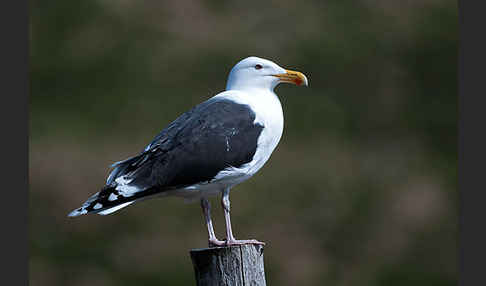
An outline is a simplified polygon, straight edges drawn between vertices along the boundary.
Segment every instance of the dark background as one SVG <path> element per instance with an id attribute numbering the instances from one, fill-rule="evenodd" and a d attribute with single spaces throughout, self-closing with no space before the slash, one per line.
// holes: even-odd
<path id="1" fill-rule="evenodd" d="M 207 246 L 207 234 L 199 204 L 185 204 L 177 198 L 150 200 L 129 207 L 111 216 L 88 216 L 70 220 L 65 215 L 102 187 L 111 163 L 136 154 L 167 124 L 189 108 L 223 90 L 230 68 L 243 57 L 254 55 L 270 59 L 284 67 L 304 72 L 309 78 L 310 88 L 281 85 L 276 90 L 284 108 L 285 130 L 281 142 L 264 168 L 250 180 L 232 191 L 232 218 L 237 238 L 256 238 L 266 242 L 265 259 L 268 285 L 456 285 L 457 281 L 457 83 L 458 15 L 455 1 L 324 1 L 141 1 L 90 0 L 86 1 L 30 1 L 30 60 L 31 64 L 29 201 L 30 267 L 30 285 L 193 285 L 194 279 L 188 249 Z M 217 198 L 213 200 L 216 232 L 221 238 L 224 234 L 224 224 Z"/>

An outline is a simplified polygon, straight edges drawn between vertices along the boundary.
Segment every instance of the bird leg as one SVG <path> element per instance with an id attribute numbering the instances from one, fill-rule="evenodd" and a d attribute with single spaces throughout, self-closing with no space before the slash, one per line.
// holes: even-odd
<path id="1" fill-rule="evenodd" d="M 233 235 L 232 231 L 230 215 L 230 203 L 229 196 L 230 188 L 226 188 L 223 192 L 222 199 L 221 203 L 224 211 L 225 220 L 226 224 L 226 235 L 227 233 L 226 245 L 231 246 L 229 245 L 234 245 L 255 244 L 263 245 L 266 243 L 258 241 L 254 239 L 248 240 L 236 240 Z"/>
<path id="2" fill-rule="evenodd" d="M 209 235 L 209 247 L 214 246 L 221 246 L 225 245 L 225 241 L 221 241 L 216 238 L 211 218 L 210 211 L 210 203 L 206 198 L 202 198 L 201 201 L 201 207 L 202 207 L 205 218 L 206 223 Z"/>

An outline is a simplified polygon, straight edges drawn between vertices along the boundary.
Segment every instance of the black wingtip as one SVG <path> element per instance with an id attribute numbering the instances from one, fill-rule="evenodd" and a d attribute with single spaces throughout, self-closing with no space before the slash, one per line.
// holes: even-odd
<path id="1" fill-rule="evenodd" d="M 69 217 L 76 217 L 87 213 L 87 211 L 86 210 L 82 208 L 77 208 L 79 209 L 74 210 L 67 215 Z"/>

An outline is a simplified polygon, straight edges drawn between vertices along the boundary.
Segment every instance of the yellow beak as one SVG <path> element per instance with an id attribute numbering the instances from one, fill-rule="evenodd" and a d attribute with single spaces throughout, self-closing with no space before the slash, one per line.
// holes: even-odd
<path id="1" fill-rule="evenodd" d="M 272 75 L 279 78 L 281 82 L 289 83 L 298 85 L 299 86 L 303 85 L 308 86 L 308 82 L 307 78 L 303 73 L 296 71 L 288 70 L 284 70 L 287 72 L 285 73 Z"/>

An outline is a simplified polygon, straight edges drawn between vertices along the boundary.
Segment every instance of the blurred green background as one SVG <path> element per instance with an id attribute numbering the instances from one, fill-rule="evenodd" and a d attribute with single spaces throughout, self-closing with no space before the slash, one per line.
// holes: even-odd
<path id="1" fill-rule="evenodd" d="M 111 216 L 90 215 L 70 220 L 65 216 L 103 186 L 111 163 L 136 154 L 164 127 L 183 112 L 223 90 L 231 67 L 242 58 L 253 55 L 270 59 L 284 67 L 304 72 L 309 78 L 310 88 L 282 85 L 276 88 L 284 109 L 285 129 L 281 142 L 264 168 L 250 180 L 234 189 L 231 196 L 233 226 L 237 238 L 256 238 L 266 242 L 265 263 L 268 285 L 456 285 L 458 280 L 457 257 L 458 210 L 457 175 L 457 86 L 458 18 L 456 1 L 429 0 L 393 1 L 382 0 L 298 1 L 283 0 L 275 1 L 144 1 L 114 0 L 46 1 L 32 0 L 30 4 L 30 59 L 31 65 L 30 128 L 30 260 L 29 265 L 30 285 L 196 285 L 188 250 L 207 246 L 207 234 L 199 204 L 186 204 L 176 198 L 150 200 L 129 207 Z M 218 198 L 213 198 L 213 211 L 217 235 L 224 238 L 224 224 Z"/>

